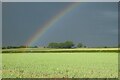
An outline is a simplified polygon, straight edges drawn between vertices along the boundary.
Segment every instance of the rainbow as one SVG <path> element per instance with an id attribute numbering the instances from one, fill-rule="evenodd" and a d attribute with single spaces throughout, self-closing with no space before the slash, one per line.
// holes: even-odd
<path id="1" fill-rule="evenodd" d="M 45 24 L 41 27 L 38 29 L 37 30 L 27 41 L 25 44 L 27 46 L 32 46 L 37 40 L 38 42 L 38 38 L 39 40 L 41 36 L 42 37 L 43 34 L 56 23 L 64 16 L 78 6 L 80 3 L 76 2 L 73 2 L 71 3 L 65 8 L 61 11 L 55 16 L 50 19 L 49 21 L 45 22 Z"/>

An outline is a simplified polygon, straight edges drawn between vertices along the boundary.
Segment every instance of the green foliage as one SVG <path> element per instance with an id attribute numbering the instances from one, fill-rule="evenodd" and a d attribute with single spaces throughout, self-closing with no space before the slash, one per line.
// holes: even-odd
<path id="1" fill-rule="evenodd" d="M 120 48 L 120 44 L 118 44 L 118 48 Z"/>
<path id="2" fill-rule="evenodd" d="M 59 48 L 58 43 L 55 43 L 51 42 L 53 43 L 49 43 L 48 48 L 58 48 L 58 46 Z"/>
<path id="3" fill-rule="evenodd" d="M 62 43 L 57 43 L 53 42 L 48 44 L 48 48 L 72 48 L 74 45 L 75 44 L 71 41 L 67 41 Z"/>
<path id="4" fill-rule="evenodd" d="M 64 47 L 67 48 L 72 48 L 74 45 L 75 44 L 71 41 L 68 41 L 64 42 Z"/>
<path id="5" fill-rule="evenodd" d="M 106 48 L 107 48 L 107 46 L 103 47 Z"/>
<path id="6" fill-rule="evenodd" d="M 82 43 L 78 43 L 77 48 L 82 48 L 83 46 L 83 44 Z"/>
<path id="7" fill-rule="evenodd" d="M 2 47 L 2 49 L 10 49 L 23 48 L 38 48 L 38 46 L 28 46 L 30 47 L 26 46 L 22 45 L 23 46 L 12 46 Z"/>

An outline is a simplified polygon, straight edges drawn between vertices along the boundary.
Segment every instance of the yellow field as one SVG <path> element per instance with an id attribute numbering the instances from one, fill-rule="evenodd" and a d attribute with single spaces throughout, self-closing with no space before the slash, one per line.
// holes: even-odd
<path id="1" fill-rule="evenodd" d="M 59 49 L 45 48 L 19 48 L 17 49 L 4 49 L 2 50 L 3 54 L 5 51 L 6 53 L 10 51 L 11 53 L 11 51 L 13 52 L 17 51 L 15 52 L 19 51 L 22 52 L 23 51 L 36 52 L 117 52 L 118 50 L 118 48 L 79 48 L 65 49 Z"/>

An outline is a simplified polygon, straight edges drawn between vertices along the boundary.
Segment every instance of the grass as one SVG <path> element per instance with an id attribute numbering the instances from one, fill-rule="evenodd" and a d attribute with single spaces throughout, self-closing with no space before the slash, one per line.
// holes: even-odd
<path id="1" fill-rule="evenodd" d="M 15 54 L 17 53 L 9 54 L 2 54 L 3 62 L 2 66 L 3 68 L 3 78 L 64 78 L 62 77 L 71 78 L 71 77 L 78 78 L 117 78 L 118 76 L 118 53 L 114 53 L 114 52 L 109 54 L 109 53 L 104 54 L 104 52 L 90 53 L 88 55 L 87 51 L 86 53 L 67 53 L 69 54 L 63 53 L 45 53 L 39 54 L 41 53 L 33 53 Z"/>

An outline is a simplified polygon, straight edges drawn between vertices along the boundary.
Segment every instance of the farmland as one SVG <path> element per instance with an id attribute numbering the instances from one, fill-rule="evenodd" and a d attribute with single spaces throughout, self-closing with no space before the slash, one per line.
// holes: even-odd
<path id="1" fill-rule="evenodd" d="M 3 74 L 3 78 L 61 78 L 65 77 L 72 78 L 72 77 L 77 78 L 117 78 L 118 76 L 118 53 L 114 52 L 108 53 L 110 52 L 90 52 L 92 53 L 87 52 L 81 53 L 83 52 L 68 53 L 66 54 L 65 52 L 59 53 L 60 52 L 52 53 L 48 52 L 50 53 L 25 53 L 21 54 L 21 53 L 6 54 L 2 54 L 2 60 Z"/>
<path id="2" fill-rule="evenodd" d="M 55 53 L 61 53 L 65 52 L 66 53 L 70 53 L 83 52 L 118 52 L 118 48 L 77 48 L 73 49 L 75 48 L 71 49 L 61 49 L 47 48 L 20 48 L 16 49 L 4 49 L 3 48 L 2 53 L 52 53 L 50 52 Z"/>

